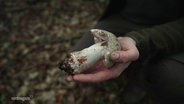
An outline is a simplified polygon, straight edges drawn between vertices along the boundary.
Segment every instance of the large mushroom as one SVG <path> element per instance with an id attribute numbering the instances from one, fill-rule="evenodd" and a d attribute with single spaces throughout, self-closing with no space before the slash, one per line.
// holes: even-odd
<path id="1" fill-rule="evenodd" d="M 119 43 L 115 35 L 107 31 L 98 29 L 92 29 L 91 32 L 93 34 L 94 38 L 95 44 L 91 46 L 80 51 L 76 51 L 76 52 L 69 53 L 68 57 L 67 57 L 60 63 L 59 67 L 62 71 L 63 70 L 69 74 L 74 74 L 81 73 L 88 69 L 93 65 L 99 60 L 102 59 L 105 67 L 109 68 L 114 64 L 109 58 L 109 56 L 112 51 L 121 50 L 120 44 Z"/>

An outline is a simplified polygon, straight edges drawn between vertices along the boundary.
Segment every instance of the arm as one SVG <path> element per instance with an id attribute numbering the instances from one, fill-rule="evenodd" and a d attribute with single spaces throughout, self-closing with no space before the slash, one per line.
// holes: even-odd
<path id="1" fill-rule="evenodd" d="M 150 57 L 154 57 L 156 55 L 160 55 L 164 56 L 172 54 L 179 52 L 182 52 L 184 49 L 184 18 L 182 18 L 180 19 L 175 21 L 160 25 L 150 28 L 145 29 L 138 31 L 133 31 L 126 34 L 126 36 L 130 37 L 136 41 L 136 45 L 139 51 L 141 59 Z"/>

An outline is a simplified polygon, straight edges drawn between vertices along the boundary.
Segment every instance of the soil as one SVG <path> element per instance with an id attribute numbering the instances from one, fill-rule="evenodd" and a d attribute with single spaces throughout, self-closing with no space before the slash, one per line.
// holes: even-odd
<path id="1" fill-rule="evenodd" d="M 105 0 L 15 0 L 17 1 L 9 0 L 0 0 L 0 48 L 0 104 L 73 104 L 122 104 L 120 101 L 121 97 L 120 95 L 124 90 L 124 84 L 126 84 L 126 80 L 122 79 L 115 79 L 99 83 L 92 84 L 86 83 L 80 83 L 68 82 L 66 79 L 67 74 L 59 69 L 58 66 L 59 61 L 65 58 L 69 49 L 78 41 L 80 37 L 90 30 L 96 23 L 104 11 L 106 4 Z"/>

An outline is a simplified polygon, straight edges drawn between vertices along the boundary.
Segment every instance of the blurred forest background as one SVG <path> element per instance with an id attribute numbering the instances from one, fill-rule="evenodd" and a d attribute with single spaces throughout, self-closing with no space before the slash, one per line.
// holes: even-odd
<path id="1" fill-rule="evenodd" d="M 106 81 L 101 83 L 90 84 L 86 83 L 78 83 L 70 82 L 66 81 L 66 73 L 62 72 L 58 67 L 58 63 L 66 56 L 66 52 L 77 42 L 79 38 L 87 32 L 94 26 L 102 14 L 105 8 L 106 4 L 106 0 L 0 0 L 0 104 L 122 104 L 120 101 L 121 97 L 120 94 L 124 91 L 124 87 L 123 87 L 126 82 L 123 78 L 119 79 Z M 31 99 L 25 100 L 13 100 L 12 97 L 27 97 Z"/>

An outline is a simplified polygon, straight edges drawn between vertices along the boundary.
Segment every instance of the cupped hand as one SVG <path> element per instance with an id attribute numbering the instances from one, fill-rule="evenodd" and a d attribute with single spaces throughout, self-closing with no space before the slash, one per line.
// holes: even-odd
<path id="1" fill-rule="evenodd" d="M 115 65 L 108 69 L 104 66 L 101 60 L 100 60 L 93 66 L 90 69 L 85 72 L 80 74 L 70 75 L 67 78 L 68 81 L 85 82 L 99 82 L 114 78 L 118 77 L 131 63 L 133 61 L 137 60 L 139 57 L 139 52 L 137 48 L 136 47 L 136 43 L 132 38 L 126 37 L 119 37 L 118 40 L 121 46 L 122 50 L 120 51 L 115 51 L 110 54 L 110 59 L 115 62 Z"/>

